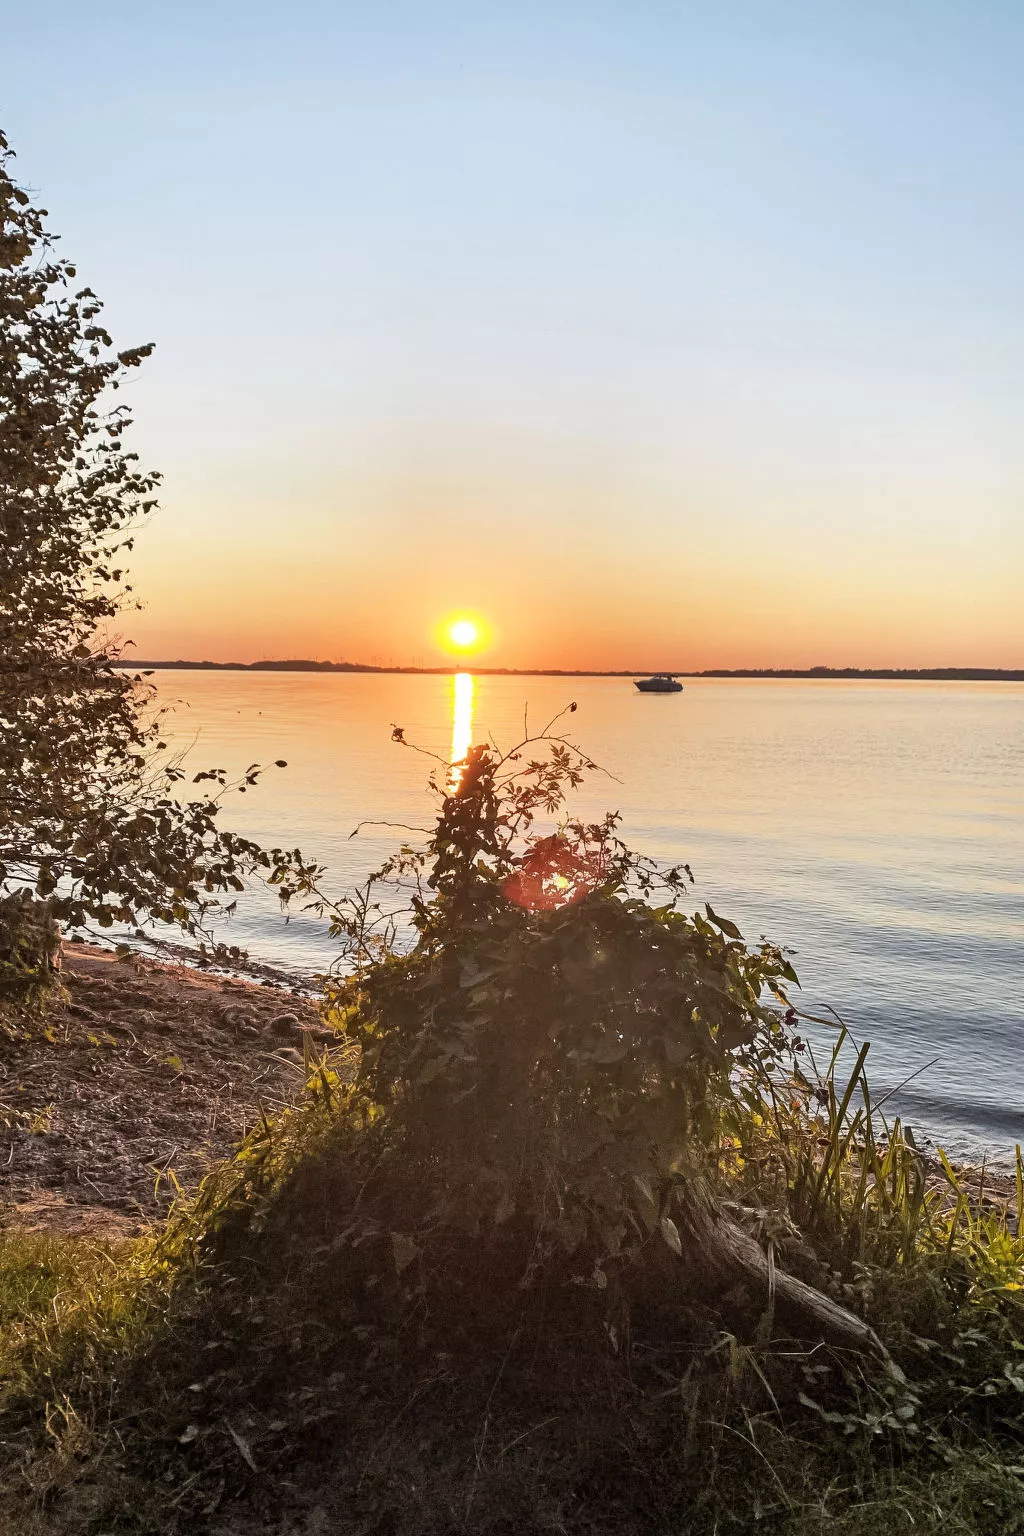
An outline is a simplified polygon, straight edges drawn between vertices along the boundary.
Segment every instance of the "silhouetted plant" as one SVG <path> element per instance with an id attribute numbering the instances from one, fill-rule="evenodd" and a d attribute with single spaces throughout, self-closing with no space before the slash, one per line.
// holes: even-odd
<path id="1" fill-rule="evenodd" d="M 216 797 L 179 803 L 172 788 L 185 776 L 179 763 L 160 766 L 160 722 L 143 679 L 117 667 L 123 651 L 111 632 L 129 593 L 123 565 L 138 523 L 154 508 L 158 476 L 141 468 L 123 441 L 132 419 L 127 407 L 108 404 L 109 395 L 152 351 L 150 345 L 117 351 L 100 318 L 101 305 L 89 287 L 74 289 L 75 267 L 56 255 L 44 215 L 10 176 L 10 150 L 0 134 L 0 894 L 29 887 L 46 905 L 50 919 L 73 925 L 156 919 L 197 933 L 210 909 L 242 888 L 245 875 L 258 870 L 288 893 L 300 859 L 220 830 Z M 225 790 L 224 772 L 213 770 L 195 776 Z M 239 787 L 253 785 L 260 770 L 253 764 Z"/>
<path id="2" fill-rule="evenodd" d="M 737 926 L 706 905 L 703 913 L 681 909 L 692 876 L 684 865 L 665 869 L 629 850 L 617 833 L 618 817 L 540 825 L 564 811 L 564 796 L 594 764 L 565 738 L 549 732 L 504 754 L 489 746 L 474 747 L 464 763 L 445 770 L 436 825 L 419 852 L 407 844 L 352 905 L 336 911 L 335 923 L 357 965 L 354 974 L 331 985 L 331 1008 L 360 1054 L 351 1107 L 381 1143 L 383 1159 L 367 1190 L 367 1210 L 380 1190 L 374 1221 L 408 1219 L 387 1191 L 390 1153 L 423 1172 L 417 1229 L 394 1234 L 404 1253 L 416 1251 L 449 1225 L 480 1238 L 519 1232 L 517 1249 L 529 1273 L 545 1267 L 603 1288 L 643 1255 L 681 1260 L 680 1278 L 704 1287 L 741 1278 L 799 1312 L 813 1312 L 815 1326 L 871 1342 L 870 1329 L 787 1276 L 771 1277 L 762 1248 L 719 1207 L 713 1186 L 724 1115 L 735 1107 L 737 1078 L 767 1083 L 788 1054 L 784 987 L 797 977 L 775 945 L 746 946 Z M 410 886 L 411 944 L 378 888 Z"/>
<path id="3" fill-rule="evenodd" d="M 60 932 L 47 903 L 34 900 L 28 890 L 12 892 L 0 898 L 0 1003 L 5 1001 L 34 1005 L 42 1003 L 57 984 L 59 969 Z"/>

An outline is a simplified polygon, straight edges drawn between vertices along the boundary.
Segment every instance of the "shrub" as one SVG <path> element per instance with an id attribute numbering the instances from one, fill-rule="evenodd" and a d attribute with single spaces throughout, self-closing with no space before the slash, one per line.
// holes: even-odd
<path id="1" fill-rule="evenodd" d="M 0 897 L 0 1002 L 21 1006 L 31 1006 L 43 1000 L 56 985 L 60 961 L 60 933 L 49 904 L 34 899 L 30 891 L 16 891 Z"/>

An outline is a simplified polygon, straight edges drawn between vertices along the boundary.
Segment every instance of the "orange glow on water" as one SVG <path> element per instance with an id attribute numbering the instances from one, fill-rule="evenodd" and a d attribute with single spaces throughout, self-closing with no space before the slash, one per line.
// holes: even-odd
<path id="1" fill-rule="evenodd" d="M 475 685 L 473 675 L 467 672 L 457 672 L 453 678 L 453 723 L 450 759 L 449 788 L 456 789 L 461 779 L 461 769 L 459 765 L 463 764 L 472 741 L 472 728 Z"/>

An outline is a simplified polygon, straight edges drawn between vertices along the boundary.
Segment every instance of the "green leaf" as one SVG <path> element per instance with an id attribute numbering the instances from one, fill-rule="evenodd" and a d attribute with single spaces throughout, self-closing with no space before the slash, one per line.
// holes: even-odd
<path id="1" fill-rule="evenodd" d="M 650 1185 L 649 1181 L 646 1176 L 638 1173 L 633 1173 L 633 1182 L 641 1194 L 652 1206 L 656 1204 L 655 1198 Z"/>
<path id="2" fill-rule="evenodd" d="M 742 935 L 738 927 L 730 920 L 722 918 L 716 914 L 709 903 L 705 903 L 706 911 L 711 922 L 715 924 L 719 929 L 729 937 L 738 940 L 742 939 Z"/>
<path id="3" fill-rule="evenodd" d="M 660 1229 L 662 1236 L 669 1247 L 677 1256 L 682 1257 L 682 1245 L 680 1236 L 677 1226 L 669 1216 L 663 1216 L 660 1222 Z"/>

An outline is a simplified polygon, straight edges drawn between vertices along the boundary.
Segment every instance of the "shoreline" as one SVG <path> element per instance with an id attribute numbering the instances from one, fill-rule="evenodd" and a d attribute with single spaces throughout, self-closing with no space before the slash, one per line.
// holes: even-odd
<path id="1" fill-rule="evenodd" d="M 452 664 L 432 667 L 390 666 L 297 659 L 280 661 L 224 662 L 184 660 L 117 660 L 113 664 L 117 669 L 132 671 L 244 671 L 253 672 L 449 676 L 454 671 L 469 671 L 480 676 L 634 679 L 666 671 L 658 668 L 622 669 L 618 670 L 488 667 L 453 658 Z M 1024 669 L 972 667 L 911 668 L 852 668 L 815 667 L 807 669 L 671 669 L 665 675 L 701 680 L 795 680 L 824 681 L 837 680 L 953 682 L 1024 682 Z"/>
<path id="2" fill-rule="evenodd" d="M 93 942 L 65 941 L 61 977 L 65 996 L 54 1000 L 43 1021 L 13 1029 L 0 1020 L 0 1227 L 65 1236 L 131 1238 L 165 1217 L 175 1198 L 193 1193 L 203 1175 L 225 1158 L 263 1111 L 282 1111 L 302 1094 L 305 1040 L 321 1050 L 337 1039 L 321 1022 L 313 998 L 284 986 L 172 960 L 155 960 L 134 950 L 126 957 Z M 1016 1174 L 998 1164 L 949 1161 L 972 1205 L 1013 1209 L 1016 1201 Z M 935 1147 L 919 1151 L 927 1189 L 939 1191 L 950 1208 L 957 1199 Z"/>
<path id="3" fill-rule="evenodd" d="M 320 1051 L 336 1038 L 321 1022 L 314 1002 L 294 991 L 175 962 L 158 962 L 133 952 L 124 957 L 94 944 L 64 941 L 61 971 L 62 995 L 54 996 L 42 1017 L 18 1022 L 0 1017 L 0 1227 L 66 1236 L 127 1238 L 164 1219 L 175 1200 L 194 1193 L 203 1175 L 226 1158 L 263 1113 L 276 1114 L 302 1097 L 306 1043 Z"/>

